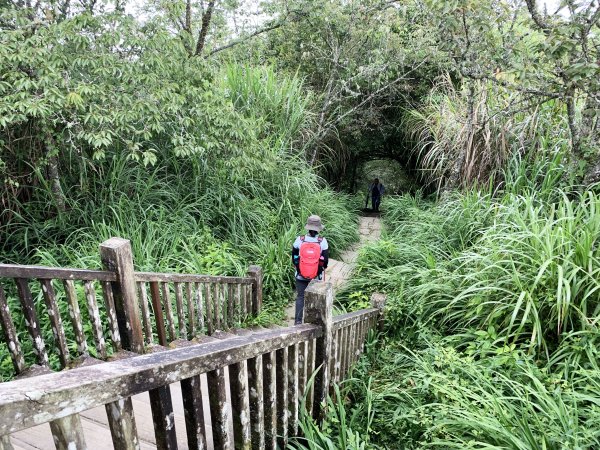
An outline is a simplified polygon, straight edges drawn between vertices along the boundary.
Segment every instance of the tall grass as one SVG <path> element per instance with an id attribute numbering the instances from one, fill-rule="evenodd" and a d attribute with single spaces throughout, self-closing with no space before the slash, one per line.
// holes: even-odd
<path id="1" fill-rule="evenodd" d="M 223 139 L 212 151 L 176 156 L 169 140 L 155 142 L 157 161 L 154 166 L 146 166 L 130 159 L 124 150 L 105 160 L 98 161 L 83 175 L 63 161 L 63 183 L 67 192 L 68 208 L 64 213 L 42 220 L 50 198 L 46 189 L 37 190 L 33 200 L 20 210 L 27 213 L 21 217 L 14 217 L 4 228 L 2 244 L 6 261 L 33 264 L 94 268 L 101 267 L 98 245 L 113 235 L 131 239 L 135 267 L 139 270 L 244 275 L 249 264 L 260 264 L 264 270 L 265 321 L 281 315 L 293 292 L 293 268 L 289 256 L 294 237 L 303 231 L 303 225 L 310 214 L 320 214 L 326 226 L 325 232 L 334 256 L 357 239 L 356 216 L 346 196 L 333 192 L 293 150 L 305 131 L 308 99 L 298 78 L 281 77 L 270 68 L 254 68 L 231 65 L 224 68 L 213 85 L 206 88 L 207 94 L 222 99 L 225 110 L 205 112 L 214 122 L 207 119 L 205 128 L 196 130 L 200 140 L 206 134 L 215 134 Z M 3 348 L 0 352 L 1 367 L 11 367 L 7 349 Z"/>
<path id="2" fill-rule="evenodd" d="M 375 417 L 368 430 L 365 425 L 354 427 L 382 448 L 424 448 L 495 448 L 528 449 L 597 448 L 600 444 L 597 424 L 600 419 L 600 373 L 598 344 L 600 340 L 600 264 L 598 244 L 600 237 L 600 196 L 593 189 L 578 193 L 557 188 L 568 176 L 559 148 L 534 163 L 515 158 L 504 177 L 506 184 L 500 189 L 469 191 L 435 203 L 415 195 L 387 200 L 386 232 L 382 240 L 365 248 L 359 256 L 359 270 L 346 296 L 345 304 L 352 304 L 355 294 L 379 290 L 389 294 L 386 309 L 387 335 L 379 355 L 362 375 L 374 377 L 370 392 Z M 368 393 L 356 384 L 347 395 L 359 401 Z"/>
<path id="3" fill-rule="evenodd" d="M 504 186 L 514 191 L 528 182 L 521 178 L 525 168 L 529 175 L 534 175 L 531 170 L 541 169 L 537 175 L 545 173 L 552 184 L 553 175 L 539 167 L 539 161 L 547 159 L 548 155 L 557 155 L 566 160 L 570 146 L 567 119 L 563 105 L 556 101 L 549 101 L 539 105 L 529 105 L 528 100 L 518 93 L 510 93 L 494 83 L 479 81 L 457 87 L 447 75 L 439 79 L 430 92 L 419 104 L 404 113 L 403 124 L 412 140 L 413 149 L 424 177 L 430 183 L 440 189 L 444 186 L 453 169 L 457 169 L 462 186 L 486 185 L 491 181 L 501 183 L 507 166 L 512 166 L 509 173 L 518 179 L 506 180 Z M 525 155 L 532 155 L 527 164 L 519 164 Z"/>

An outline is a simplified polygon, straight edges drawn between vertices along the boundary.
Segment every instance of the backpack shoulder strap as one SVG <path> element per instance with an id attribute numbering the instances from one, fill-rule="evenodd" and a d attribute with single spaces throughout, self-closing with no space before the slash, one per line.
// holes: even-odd
<path id="1" fill-rule="evenodd" d="M 319 236 L 318 238 L 318 242 L 319 244 L 323 241 L 323 237 Z"/>
<path id="2" fill-rule="evenodd" d="M 300 241 L 303 242 L 305 241 L 305 236 L 303 235 L 301 236 L 299 236 Z"/>

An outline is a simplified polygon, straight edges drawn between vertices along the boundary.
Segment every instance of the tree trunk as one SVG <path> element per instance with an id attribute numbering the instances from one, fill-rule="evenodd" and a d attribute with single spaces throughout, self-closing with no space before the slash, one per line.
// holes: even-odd
<path id="1" fill-rule="evenodd" d="M 353 195 L 355 192 L 356 183 L 356 179 L 357 165 L 358 165 L 356 161 L 353 161 L 352 167 L 351 180 L 350 191 Z"/>
<path id="2" fill-rule="evenodd" d="M 470 151 L 469 146 L 473 146 L 474 120 L 475 90 L 474 85 L 472 80 L 469 80 L 469 91 L 467 103 L 467 143 L 465 148 L 460 149 L 460 152 L 452 166 L 447 181 L 444 186 L 444 191 L 449 191 L 461 187 L 465 181 L 463 178 L 463 169 L 467 153 Z"/>
<path id="3" fill-rule="evenodd" d="M 589 95 L 586 101 L 583 113 L 583 117 L 581 131 L 582 142 L 586 149 L 589 149 L 592 154 L 590 163 L 586 172 L 583 182 L 585 186 L 595 183 L 600 182 L 600 94 L 595 95 Z"/>
<path id="4" fill-rule="evenodd" d="M 66 212 L 66 199 L 60 183 L 58 149 L 54 138 L 50 132 L 47 132 L 45 145 L 46 149 L 46 166 L 47 180 L 49 184 L 54 203 L 59 214 Z"/>
<path id="5" fill-rule="evenodd" d="M 205 44 L 207 34 L 215 4 L 215 0 L 209 2 L 207 9 L 202 16 L 202 22 L 197 43 L 195 54 L 197 57 L 201 54 Z"/>
<path id="6" fill-rule="evenodd" d="M 581 137 L 579 128 L 576 121 L 576 107 L 575 105 L 576 101 L 575 96 L 574 89 L 568 89 L 566 100 L 568 123 L 571 137 L 572 151 L 575 156 L 580 159 L 583 157 L 581 150 Z"/>

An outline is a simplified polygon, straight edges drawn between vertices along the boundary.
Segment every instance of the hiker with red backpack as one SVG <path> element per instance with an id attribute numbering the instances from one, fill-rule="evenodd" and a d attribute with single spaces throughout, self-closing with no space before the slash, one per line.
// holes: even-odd
<path id="1" fill-rule="evenodd" d="M 295 275 L 297 296 L 296 301 L 295 320 L 295 324 L 301 324 L 303 320 L 304 298 L 305 290 L 312 279 L 322 280 L 324 277 L 324 272 L 327 267 L 329 258 L 329 247 L 326 239 L 318 235 L 324 228 L 321 222 L 321 218 L 315 214 L 308 217 L 305 227 L 307 234 L 297 237 L 293 244 L 292 253 L 292 260 L 296 270 Z"/>

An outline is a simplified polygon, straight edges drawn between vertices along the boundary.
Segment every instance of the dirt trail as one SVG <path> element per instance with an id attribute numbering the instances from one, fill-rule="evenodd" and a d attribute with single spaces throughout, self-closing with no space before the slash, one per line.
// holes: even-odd
<path id="1" fill-rule="evenodd" d="M 358 256 L 358 252 L 361 247 L 370 242 L 378 240 L 381 236 L 382 224 L 380 217 L 375 215 L 366 215 L 360 217 L 359 224 L 360 241 L 341 254 L 340 259 L 330 259 L 328 267 L 326 271 L 326 281 L 331 282 L 335 293 L 341 289 L 349 279 L 353 270 Z M 293 325 L 295 306 L 293 302 L 286 309 L 286 316 Z"/>

